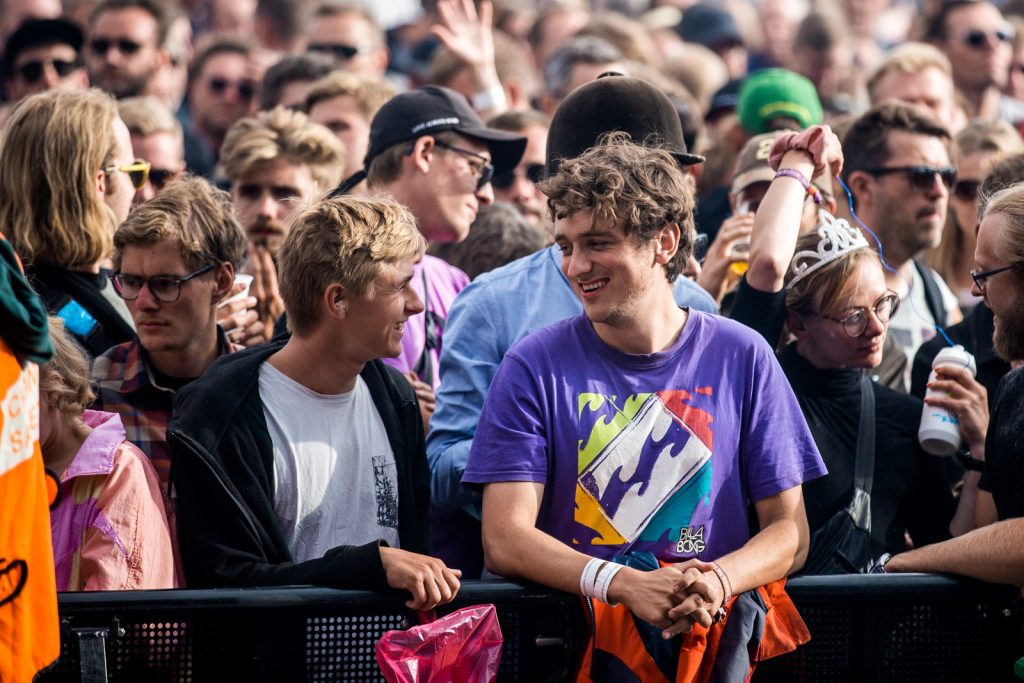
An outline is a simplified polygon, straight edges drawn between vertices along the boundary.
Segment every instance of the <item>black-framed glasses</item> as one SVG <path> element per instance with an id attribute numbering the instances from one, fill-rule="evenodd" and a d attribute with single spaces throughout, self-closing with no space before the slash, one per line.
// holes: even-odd
<path id="1" fill-rule="evenodd" d="M 254 82 L 246 80 L 236 82 L 223 78 L 217 77 L 209 78 L 208 85 L 209 88 L 214 94 L 221 95 L 227 91 L 229 87 L 235 89 L 241 99 L 248 101 L 254 96 L 256 87 Z"/>
<path id="2" fill-rule="evenodd" d="M 983 47 L 987 44 L 990 37 L 998 43 L 1004 43 L 1008 44 L 1013 42 L 1015 35 L 1011 29 L 1005 28 L 992 31 L 985 31 L 980 29 L 976 29 L 964 31 L 961 35 L 961 40 L 964 44 L 973 49 L 978 49 Z"/>
<path id="3" fill-rule="evenodd" d="M 102 169 L 105 173 L 119 172 L 123 172 L 127 174 L 136 190 L 142 189 L 145 185 L 148 179 L 151 167 L 148 161 L 137 159 L 130 164 L 122 165 L 111 165 L 107 166 Z"/>
<path id="4" fill-rule="evenodd" d="M 848 336 L 856 338 L 863 334 L 868 325 L 868 308 L 862 307 L 855 307 L 847 310 L 842 318 L 834 317 L 818 313 L 818 317 L 840 323 Z M 875 317 L 884 325 L 888 323 L 896 313 L 900 304 L 900 299 L 895 292 L 889 291 L 872 305 L 870 309 L 874 312 Z"/>
<path id="5" fill-rule="evenodd" d="M 168 183 L 178 176 L 178 172 L 165 169 L 162 169 L 151 167 L 149 171 L 149 181 L 151 182 L 155 189 L 160 190 Z"/>
<path id="6" fill-rule="evenodd" d="M 116 293 L 123 299 L 127 301 L 133 301 L 137 299 L 144 285 L 148 287 L 152 295 L 157 301 L 168 304 L 176 302 L 180 296 L 181 288 L 183 284 L 216 268 L 217 264 L 210 264 L 187 275 L 179 277 L 162 275 L 149 278 L 123 274 L 119 271 L 109 275 Z"/>
<path id="7" fill-rule="evenodd" d="M 495 189 L 506 190 L 511 188 L 520 172 L 518 168 L 508 172 L 494 174 L 491 183 Z M 545 165 L 542 163 L 526 163 L 522 168 L 522 173 L 532 184 L 537 184 L 543 177 Z"/>
<path id="8" fill-rule="evenodd" d="M 1022 267 L 1023 263 L 1015 263 L 986 271 L 981 271 L 974 269 L 970 271 L 970 275 L 976 287 L 984 294 L 987 286 L 987 280 L 991 277 L 995 275 L 1012 269 L 1016 269 Z"/>
<path id="9" fill-rule="evenodd" d="M 74 60 L 71 61 L 59 59 L 40 59 L 28 61 L 17 66 L 15 70 L 18 74 L 26 83 L 33 84 L 37 83 L 42 77 L 46 66 L 52 67 L 59 78 L 65 78 L 81 67 L 81 62 Z"/>
<path id="10" fill-rule="evenodd" d="M 139 43 L 128 39 L 115 39 L 97 38 L 91 40 L 89 43 L 91 50 L 98 55 L 106 55 L 112 47 L 116 47 L 123 55 L 133 55 L 143 46 Z"/>
<path id="11" fill-rule="evenodd" d="M 343 44 L 313 44 L 308 46 L 307 51 L 325 53 L 334 55 L 343 61 L 347 61 L 368 49 L 364 46 L 358 46 Z"/>
<path id="12" fill-rule="evenodd" d="M 478 178 L 477 182 L 476 189 L 480 190 L 493 180 L 494 172 L 494 167 L 488 158 L 475 152 L 449 144 L 439 139 L 435 139 L 436 145 L 459 154 L 467 158 L 471 169 Z"/>
<path id="13" fill-rule="evenodd" d="M 957 180 L 956 184 L 953 191 L 956 197 L 961 200 L 967 202 L 972 202 L 977 200 L 979 191 L 981 185 L 981 181 L 975 180 Z"/>
<path id="14" fill-rule="evenodd" d="M 952 190 L 956 184 L 957 169 L 952 166 L 938 168 L 922 165 L 915 166 L 886 167 L 866 169 L 867 173 L 876 176 L 899 173 L 905 175 L 912 189 L 920 193 L 930 192 L 934 187 L 936 174 L 947 190 Z"/>

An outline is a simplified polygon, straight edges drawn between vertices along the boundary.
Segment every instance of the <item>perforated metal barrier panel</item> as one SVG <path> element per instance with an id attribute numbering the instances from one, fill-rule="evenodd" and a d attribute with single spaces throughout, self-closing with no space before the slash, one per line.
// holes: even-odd
<path id="1" fill-rule="evenodd" d="M 416 617 L 404 607 L 402 595 L 297 587 L 292 588 L 75 594 L 61 595 L 62 658 L 40 681 L 123 681 L 201 683 L 208 681 L 381 681 L 373 646 L 385 631 L 409 626 Z M 803 578 L 789 581 L 788 589 L 813 635 L 810 643 L 792 654 L 762 664 L 753 678 L 758 683 L 803 681 L 984 682 L 1014 681 L 1013 663 L 1024 654 L 1021 603 L 1015 589 L 938 577 L 906 575 Z M 570 681 L 588 630 L 576 597 L 529 585 L 506 582 L 464 582 L 458 600 L 445 611 L 472 604 L 495 603 L 504 638 L 499 682 Z"/>
<path id="2" fill-rule="evenodd" d="M 105 629 L 106 681 L 169 681 L 191 683 L 206 681 L 327 681 L 382 682 L 373 647 L 385 631 L 408 627 L 415 618 L 398 596 L 303 587 L 289 588 L 203 591 L 154 591 L 127 593 L 66 594 L 60 597 L 63 631 L 61 660 L 41 681 L 81 681 L 79 665 L 88 646 L 77 634 Z M 569 681 L 585 632 L 576 597 L 535 587 L 501 582 L 465 582 L 458 600 L 437 613 L 441 614 L 471 604 L 495 603 L 504 639 L 499 681 Z"/>

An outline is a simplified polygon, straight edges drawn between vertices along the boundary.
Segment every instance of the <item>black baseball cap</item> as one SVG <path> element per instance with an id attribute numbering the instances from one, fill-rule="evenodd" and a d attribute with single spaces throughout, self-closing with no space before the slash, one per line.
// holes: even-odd
<path id="1" fill-rule="evenodd" d="M 6 41 L 2 59 L 0 59 L 0 74 L 7 78 L 13 74 L 14 65 L 19 55 L 26 50 L 38 47 L 53 45 L 67 45 L 73 48 L 76 53 L 80 52 L 84 43 L 84 35 L 77 25 L 64 19 L 56 18 L 52 19 L 31 19 L 24 21 Z"/>
<path id="2" fill-rule="evenodd" d="M 684 11 L 683 16 L 677 27 L 678 34 L 685 42 L 696 43 L 710 48 L 724 44 L 743 44 L 744 40 L 735 20 L 729 11 L 714 0 L 705 0 Z"/>
<path id="3" fill-rule="evenodd" d="M 452 131 L 479 141 L 488 147 L 495 171 L 499 174 L 515 170 L 525 150 L 527 138 L 519 134 L 487 127 L 472 108 L 466 98 L 458 92 L 444 87 L 431 85 L 397 95 L 385 104 L 372 119 L 370 133 L 370 143 L 364 162 L 364 168 L 343 182 L 331 195 L 343 194 L 363 180 L 373 159 L 384 151 L 398 144 L 445 131 Z"/>
<path id="4" fill-rule="evenodd" d="M 574 159 L 598 144 L 603 135 L 616 131 L 626 132 L 635 143 L 661 148 L 670 152 L 682 167 L 706 161 L 703 156 L 688 153 L 678 111 L 670 99 L 653 84 L 638 78 L 609 73 L 579 87 L 563 100 L 552 118 L 547 141 L 546 177 L 554 176 L 563 159 Z"/>

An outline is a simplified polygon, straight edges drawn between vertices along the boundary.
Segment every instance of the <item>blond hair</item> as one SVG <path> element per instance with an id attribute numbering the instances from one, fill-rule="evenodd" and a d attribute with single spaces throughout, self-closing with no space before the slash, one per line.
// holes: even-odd
<path id="1" fill-rule="evenodd" d="M 875 92 L 879 82 L 889 73 L 896 72 L 909 75 L 918 73 L 929 67 L 937 68 L 952 80 L 952 69 L 949 59 L 939 49 L 932 45 L 918 42 L 908 42 L 893 48 L 886 57 L 875 69 L 869 77 L 866 85 L 870 100 L 873 104 L 876 99 Z"/>
<path id="2" fill-rule="evenodd" d="M 95 190 L 97 173 L 112 162 L 117 152 L 113 125 L 117 112 L 114 99 L 99 89 L 83 92 L 53 90 L 28 97 L 16 106 L 6 126 L 0 148 L 0 223 L 18 253 L 29 265 L 73 269 L 90 268 L 109 256 L 116 222 L 115 215 Z"/>
<path id="3" fill-rule="evenodd" d="M 345 161 L 344 145 L 324 126 L 311 122 L 305 113 L 279 106 L 256 116 L 239 119 L 228 131 L 220 151 L 219 172 L 233 183 L 238 182 L 260 164 L 283 157 L 294 164 L 308 166 L 314 180 L 323 191 L 340 183 Z"/>
<path id="4" fill-rule="evenodd" d="M 967 126 L 955 136 L 954 140 L 960 160 L 980 152 L 992 152 L 993 156 L 987 163 L 987 168 L 983 169 L 986 174 L 990 168 L 1007 155 L 1024 152 L 1024 141 L 1011 124 L 1001 121 L 977 121 Z M 929 266 L 936 270 L 945 281 L 950 283 L 958 281 L 957 270 L 958 266 L 965 268 L 973 255 L 965 253 L 966 245 L 965 230 L 971 230 L 974 226 L 960 226 L 956 211 L 948 210 L 940 243 L 928 253 L 926 260 Z"/>
<path id="5" fill-rule="evenodd" d="M 1003 214 L 1006 218 L 1006 226 L 1002 233 L 1006 253 L 998 255 L 1004 258 L 1009 263 L 1024 263 L 1024 183 L 1010 186 L 993 195 L 988 202 L 984 215 Z"/>
<path id="6" fill-rule="evenodd" d="M 135 209 L 114 235 L 114 266 L 119 270 L 125 247 L 131 245 L 149 245 L 168 240 L 178 240 L 184 264 L 192 271 L 212 263 L 229 262 L 237 269 L 246 255 L 246 236 L 237 218 L 228 194 L 216 188 L 203 178 L 186 176 L 171 182 L 156 196 Z"/>
<path id="7" fill-rule="evenodd" d="M 692 186 L 672 155 L 663 149 L 638 145 L 630 141 L 628 133 L 616 132 L 602 137 L 598 144 L 577 158 L 562 161 L 556 174 L 541 184 L 540 189 L 546 195 L 552 215 L 557 218 L 592 209 L 592 226 L 605 226 L 621 224 L 626 235 L 634 235 L 640 245 L 650 242 L 666 224 L 677 224 L 680 231 L 678 250 L 664 268 L 668 281 L 673 282 L 681 274 L 692 251 L 695 234 L 693 214 L 694 199 Z"/>
<path id="8" fill-rule="evenodd" d="M 340 70 L 336 70 L 314 82 L 310 87 L 305 102 L 304 111 L 308 114 L 317 103 L 343 96 L 351 96 L 368 122 L 372 120 L 381 107 L 396 95 L 396 88 L 383 78 L 363 76 Z"/>
<path id="9" fill-rule="evenodd" d="M 48 319 L 50 337 L 54 351 L 53 356 L 39 368 L 39 388 L 42 395 L 48 395 L 44 400 L 53 400 L 53 405 L 61 414 L 71 417 L 78 417 L 94 402 L 95 395 L 92 389 L 88 363 L 83 353 L 68 335 L 62 319 L 51 315 Z"/>
<path id="10" fill-rule="evenodd" d="M 278 274 L 280 290 L 288 315 L 288 327 L 298 336 L 309 333 L 320 318 L 320 302 L 328 286 L 338 284 L 351 296 L 372 297 L 374 282 L 386 265 L 421 256 L 425 250 L 426 244 L 409 210 L 393 201 L 371 200 L 343 196 L 323 201 L 298 215 L 284 241 L 278 255 Z"/>
<path id="11" fill-rule="evenodd" d="M 144 137 L 160 133 L 169 133 L 175 138 L 176 148 L 180 155 L 184 154 L 183 130 L 181 124 L 167 106 L 155 98 L 143 96 L 122 99 L 117 103 L 119 115 L 132 135 Z"/>

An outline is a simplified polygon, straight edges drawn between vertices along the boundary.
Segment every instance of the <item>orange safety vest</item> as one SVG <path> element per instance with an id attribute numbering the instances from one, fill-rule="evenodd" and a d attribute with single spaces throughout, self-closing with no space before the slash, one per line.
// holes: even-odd
<path id="1" fill-rule="evenodd" d="M 708 628 L 696 624 L 690 634 L 667 641 L 661 639 L 660 630 L 636 619 L 624 605 L 610 606 L 600 601 L 583 599 L 589 620 L 592 608 L 592 634 L 584 653 L 577 676 L 577 683 L 631 683 L 705 683 L 718 671 L 717 680 L 739 680 L 738 671 L 746 674 L 742 680 L 749 681 L 757 662 L 790 652 L 811 639 L 808 630 L 784 588 L 785 579 L 781 579 L 731 599 L 725 620 Z M 755 625 L 757 609 L 762 611 L 763 622 Z M 742 609 L 737 609 L 739 600 L 749 601 Z M 731 673 L 727 676 L 721 676 L 726 669 Z M 730 637 L 725 637 L 727 629 L 731 629 Z"/>
<path id="2" fill-rule="evenodd" d="M 32 363 L 21 364 L 5 341 L 0 338 L 0 681 L 14 683 L 29 682 L 41 670 L 55 662 L 60 652 L 59 625 L 53 555 L 48 507 L 57 489 L 48 488 L 39 443 L 38 367 Z M 10 267 L 0 262 L 0 269 Z"/>

